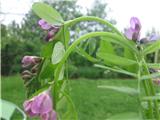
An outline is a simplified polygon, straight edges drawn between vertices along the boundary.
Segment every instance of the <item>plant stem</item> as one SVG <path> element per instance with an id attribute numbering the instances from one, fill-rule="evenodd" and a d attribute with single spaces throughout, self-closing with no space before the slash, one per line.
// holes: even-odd
<path id="1" fill-rule="evenodd" d="M 154 102 L 155 111 L 157 120 L 160 120 L 160 115 L 159 110 L 158 101 L 157 100 L 153 100 Z M 154 96 L 156 95 L 155 89 L 153 85 L 152 79 L 148 79 L 148 83 L 151 91 L 151 95 Z M 143 60 L 145 71 L 147 74 L 150 74 L 146 63 L 143 57 Z"/>
<path id="2" fill-rule="evenodd" d="M 154 63 L 158 63 L 158 59 L 159 51 L 158 49 L 155 53 L 154 58 Z"/>
<path id="3" fill-rule="evenodd" d="M 76 18 L 72 20 L 67 21 L 63 24 L 69 26 L 70 26 L 70 27 L 79 22 L 84 21 L 96 21 L 109 27 L 113 30 L 112 31 L 116 32 L 118 34 L 124 38 L 124 35 L 123 34 L 118 31 L 120 30 L 118 30 L 110 23 L 103 19 L 97 17 L 91 16 L 81 16 L 83 17 Z"/>
<path id="4" fill-rule="evenodd" d="M 143 66 L 143 54 L 141 46 L 140 45 L 141 50 L 140 48 L 139 55 L 137 57 L 139 58 L 138 62 L 139 60 L 139 66 L 138 77 L 138 81 L 140 82 L 141 81 L 140 78 L 141 80 L 141 76 L 143 72 L 143 68 L 142 70 Z M 149 113 L 149 119 L 154 118 L 153 114 L 152 101 L 150 100 L 148 101 Z M 142 81 L 144 88 L 146 96 L 149 96 L 150 95 L 149 88 L 148 84 L 146 80 L 145 80 L 143 81 Z M 139 88 L 140 87 L 140 83 L 139 84 Z"/>

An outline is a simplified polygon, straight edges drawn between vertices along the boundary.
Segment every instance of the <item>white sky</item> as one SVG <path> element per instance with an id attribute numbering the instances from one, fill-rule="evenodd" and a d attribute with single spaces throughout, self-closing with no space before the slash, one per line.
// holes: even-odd
<path id="1" fill-rule="evenodd" d="M 139 18 L 141 22 L 142 26 L 142 35 L 144 35 L 146 31 L 151 30 L 153 26 L 157 31 L 159 31 L 160 33 L 160 13 L 159 15 L 160 9 L 160 0 L 104 0 L 107 4 L 108 2 L 108 7 L 112 10 L 110 11 L 112 12 L 108 13 L 109 17 L 115 19 L 117 22 L 117 26 L 119 30 L 123 30 L 123 28 L 129 26 L 129 23 L 130 17 L 135 16 Z M 27 13 L 33 3 L 32 4 L 33 1 L 35 2 L 40 0 L 3 0 L 2 2 L 1 0 L 1 12 L 10 13 L 17 13 L 22 14 Z M 18 23 L 19 23 L 22 21 L 23 15 L 1 15 L 0 21 L 2 21 L 2 23 L 7 24 L 14 20 Z M 92 6 L 93 0 L 78 0 L 78 4 L 82 5 L 84 7 L 88 7 L 90 8 Z"/>

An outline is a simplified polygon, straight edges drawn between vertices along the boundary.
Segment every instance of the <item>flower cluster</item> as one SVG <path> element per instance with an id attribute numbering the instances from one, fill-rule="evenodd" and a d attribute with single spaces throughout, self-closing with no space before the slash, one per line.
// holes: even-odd
<path id="1" fill-rule="evenodd" d="M 29 100 L 25 101 L 23 107 L 24 105 L 24 109 L 27 114 L 31 117 L 39 116 L 41 119 L 42 120 L 56 120 L 56 113 L 53 109 L 53 106 L 51 97 L 49 93 L 49 90 L 45 91 L 41 93 L 37 96 L 36 96 Z"/>
<path id="2" fill-rule="evenodd" d="M 41 19 L 41 21 L 40 19 L 38 23 L 43 30 L 47 30 L 48 32 L 48 33 L 45 39 L 47 41 L 52 41 L 50 40 L 54 39 L 55 34 L 58 32 L 60 27 L 58 26 L 48 24 L 45 20 Z"/>
<path id="3" fill-rule="evenodd" d="M 25 80 L 31 79 L 35 74 L 36 76 L 36 74 L 38 70 L 39 64 L 40 64 L 42 59 L 40 57 L 34 56 L 24 56 L 22 60 L 22 68 L 24 69 L 22 73 L 22 78 Z"/>
<path id="4" fill-rule="evenodd" d="M 154 35 L 156 34 L 151 34 L 151 36 L 143 38 L 140 38 L 140 32 L 142 27 L 141 24 L 140 20 L 136 17 L 132 17 L 130 20 L 130 27 L 126 29 L 125 28 L 125 33 L 124 33 L 126 37 L 130 40 L 139 41 L 141 43 L 145 43 L 158 40 L 159 38 L 160 40 L 160 36 Z"/>

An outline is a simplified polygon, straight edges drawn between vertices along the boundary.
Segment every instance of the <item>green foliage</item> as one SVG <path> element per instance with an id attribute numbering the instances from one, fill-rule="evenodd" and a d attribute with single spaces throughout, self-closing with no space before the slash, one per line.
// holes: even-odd
<path id="1" fill-rule="evenodd" d="M 157 40 L 157 41 L 153 43 L 148 45 L 148 47 L 146 44 L 144 51 L 144 53 L 145 55 L 150 53 L 155 52 L 155 51 L 160 49 L 160 40 Z"/>
<path id="2" fill-rule="evenodd" d="M 127 66 L 135 64 L 135 66 L 137 62 L 130 59 L 129 59 L 115 55 L 107 53 L 98 52 L 97 55 L 97 56 L 105 61 L 103 62 L 107 64 L 107 65 L 111 63 L 111 64 L 119 66 Z"/>
<path id="3" fill-rule="evenodd" d="M 61 25 L 63 22 L 63 20 L 61 16 L 55 9 L 50 6 L 46 4 L 40 3 L 36 2 L 38 3 L 34 3 L 32 7 L 33 11 L 41 18 L 42 18 L 49 23 L 55 25 Z"/>

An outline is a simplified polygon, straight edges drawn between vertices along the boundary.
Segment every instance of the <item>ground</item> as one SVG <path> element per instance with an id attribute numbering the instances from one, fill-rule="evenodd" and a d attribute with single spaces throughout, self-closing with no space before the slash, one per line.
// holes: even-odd
<path id="1" fill-rule="evenodd" d="M 134 96 L 130 96 L 125 94 L 119 93 L 117 93 L 114 91 L 106 89 L 97 88 L 98 85 L 111 85 L 128 86 L 136 88 L 137 87 L 136 82 L 136 80 L 131 80 L 127 79 L 123 80 L 119 79 L 101 79 L 93 80 L 81 78 L 80 79 L 70 80 L 71 85 L 71 96 L 75 104 L 78 114 L 79 120 L 104 120 L 113 115 L 118 113 L 129 112 L 137 112 L 138 110 L 137 98 Z M 3 87 L 1 88 L 2 94 L 2 99 L 4 99 L 12 102 L 16 104 L 23 109 L 22 105 L 25 99 L 25 89 L 23 85 L 23 80 L 17 75 L 9 77 L 2 77 L 1 86 Z M 20 115 L 16 114 L 13 116 L 13 120 L 21 120 Z"/>

